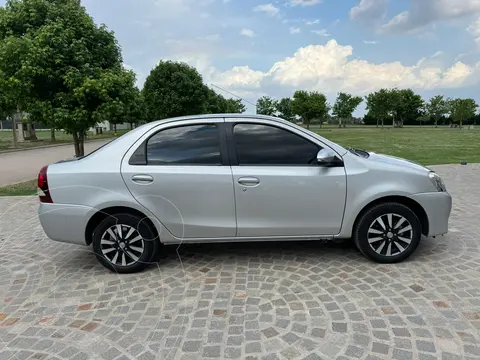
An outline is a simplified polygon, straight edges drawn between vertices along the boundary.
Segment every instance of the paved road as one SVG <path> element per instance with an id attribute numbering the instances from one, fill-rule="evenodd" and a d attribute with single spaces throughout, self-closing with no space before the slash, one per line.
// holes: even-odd
<path id="1" fill-rule="evenodd" d="M 25 181 L 31 180 L 36 178 L 41 167 L 55 162 L 73 157 L 75 153 L 72 144 L 54 147 L 28 150 L 8 153 L 0 154 L 0 187 Z M 102 140 L 89 142 L 85 144 L 85 153 L 89 153 L 111 140 Z"/>
<path id="2" fill-rule="evenodd" d="M 296 359 L 303 360 L 326 359 L 386 359 L 451 360 L 480 358 L 480 237 L 478 230 L 478 215 L 480 211 L 480 166 L 438 166 L 454 199 L 454 208 L 451 220 L 451 232 L 445 237 L 423 239 L 416 253 L 406 262 L 394 265 L 382 265 L 369 262 L 351 247 L 327 246 L 315 242 L 297 243 L 182 246 L 177 254 L 176 248 L 167 248 L 160 262 L 139 275 L 118 275 L 108 272 L 98 264 L 90 249 L 52 242 L 46 239 L 37 218 L 38 199 L 0 197 L 0 359 L 134 359 L 189 360 L 218 358 L 259 360 Z"/>

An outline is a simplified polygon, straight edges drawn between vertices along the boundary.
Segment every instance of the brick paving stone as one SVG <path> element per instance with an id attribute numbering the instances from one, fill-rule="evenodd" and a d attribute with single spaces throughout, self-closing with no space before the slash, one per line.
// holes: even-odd
<path id="1" fill-rule="evenodd" d="M 352 248 L 300 242 L 284 243 L 218 244 L 214 246 L 182 245 L 180 249 L 181 263 L 176 250 L 166 247 L 158 264 L 139 274 L 125 275 L 110 273 L 98 264 L 90 249 L 46 240 L 37 218 L 38 199 L 33 198 L 0 198 L 0 244 L 3 256 L 0 268 L 0 359 L 12 354 L 39 358 L 102 359 L 151 358 L 152 354 L 168 360 L 209 358 L 273 360 L 282 359 L 403 359 L 430 360 L 437 358 L 452 360 L 480 358 L 480 246 L 475 217 L 480 199 L 480 165 L 433 167 L 444 179 L 454 198 L 449 234 L 435 239 L 423 238 L 415 254 L 408 262 L 384 265 L 369 262 Z"/>

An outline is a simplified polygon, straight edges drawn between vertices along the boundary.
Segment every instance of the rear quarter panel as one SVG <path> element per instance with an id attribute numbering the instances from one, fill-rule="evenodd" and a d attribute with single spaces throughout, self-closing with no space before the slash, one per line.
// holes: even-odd
<path id="1" fill-rule="evenodd" d="M 123 206 L 135 209 L 143 213 L 150 218 L 161 233 L 161 225 L 153 215 L 136 201 L 126 186 L 120 173 L 120 166 L 123 156 L 142 134 L 151 128 L 147 126 L 138 128 L 104 147 L 100 150 L 80 160 L 49 165 L 47 174 L 50 192 L 54 203 L 85 206 L 91 209 L 85 218 L 84 227 L 90 219 L 96 212 L 110 207 Z"/>

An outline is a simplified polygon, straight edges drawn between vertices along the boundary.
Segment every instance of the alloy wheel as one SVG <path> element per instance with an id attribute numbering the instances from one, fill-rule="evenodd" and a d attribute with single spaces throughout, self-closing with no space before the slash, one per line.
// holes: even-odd
<path id="1" fill-rule="evenodd" d="M 414 235 L 412 226 L 406 218 L 400 215 L 391 213 L 378 216 L 369 227 L 367 237 L 369 245 L 377 254 L 389 257 L 398 255 L 407 250 L 411 243 Z"/>
<path id="2" fill-rule="evenodd" d="M 129 225 L 122 224 L 118 224 L 112 226 L 106 230 L 102 236 L 100 244 L 103 255 L 110 263 L 116 266 L 129 266 L 137 262 L 143 254 L 145 249 L 144 239 L 140 234 L 137 229 Z"/>

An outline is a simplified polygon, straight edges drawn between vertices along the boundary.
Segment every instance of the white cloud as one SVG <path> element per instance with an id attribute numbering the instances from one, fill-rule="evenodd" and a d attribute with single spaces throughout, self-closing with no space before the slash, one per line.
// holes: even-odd
<path id="1" fill-rule="evenodd" d="M 273 17 L 278 15 L 279 13 L 279 9 L 270 3 L 268 4 L 264 4 L 256 6 L 253 9 L 254 12 L 263 12 Z"/>
<path id="2" fill-rule="evenodd" d="M 474 39 L 475 42 L 480 49 L 480 18 L 479 18 L 473 22 L 467 29 L 467 31 L 471 34 Z"/>
<path id="3" fill-rule="evenodd" d="M 290 27 L 289 32 L 290 30 L 290 34 L 298 34 L 302 31 L 301 30 L 300 28 Z"/>
<path id="4" fill-rule="evenodd" d="M 334 40 L 330 40 L 326 45 L 312 45 L 301 48 L 293 55 L 275 63 L 267 72 L 255 71 L 246 66 L 233 68 L 232 70 L 217 74 L 216 78 L 218 82 L 232 89 L 239 87 L 243 89 L 247 88 L 256 89 L 269 85 L 277 87 L 281 86 L 314 90 L 330 93 L 341 91 L 346 91 L 358 94 L 365 94 L 383 87 L 392 87 L 421 89 L 454 88 L 471 84 L 480 78 L 480 62 L 473 66 L 469 66 L 459 61 L 449 67 L 439 66 L 436 61 L 422 58 L 415 65 L 409 66 L 404 65 L 398 61 L 378 64 L 363 60 L 351 59 L 353 52 L 353 47 L 340 45 Z"/>
<path id="5" fill-rule="evenodd" d="M 320 22 L 320 20 L 318 19 L 310 21 L 306 21 L 306 25 L 312 26 L 311 25 L 319 24 Z"/>
<path id="6" fill-rule="evenodd" d="M 323 0 L 289 0 L 289 4 L 294 7 L 297 6 L 301 6 L 305 7 L 306 6 L 310 6 L 318 4 Z"/>
<path id="7" fill-rule="evenodd" d="M 256 89 L 260 88 L 262 78 L 264 77 L 264 73 L 260 71 L 255 71 L 251 69 L 247 66 L 238 66 L 227 71 L 220 73 L 215 74 L 210 78 L 210 82 L 214 83 L 223 87 L 236 89 L 241 88 Z"/>
<path id="8" fill-rule="evenodd" d="M 320 36 L 329 37 L 332 35 L 325 29 L 320 29 L 322 30 L 311 30 L 311 32 L 316 34 Z"/>
<path id="9" fill-rule="evenodd" d="M 434 53 L 431 57 L 432 58 L 436 58 L 440 57 L 444 54 L 443 51 L 438 51 Z"/>
<path id="10" fill-rule="evenodd" d="M 394 17 L 387 23 L 382 26 L 382 30 L 386 32 L 407 32 L 438 21 L 454 19 L 475 14 L 480 12 L 480 0 L 411 0 L 411 8 L 407 11 L 401 12 Z"/>
<path id="11" fill-rule="evenodd" d="M 368 23 L 377 21 L 381 19 L 385 16 L 387 5 L 387 0 L 361 0 L 359 4 L 350 10 L 350 18 L 356 20 L 364 21 Z"/>
<path id="12" fill-rule="evenodd" d="M 253 30 L 245 28 L 244 28 L 240 31 L 240 35 L 252 38 L 253 37 L 255 37 L 255 32 Z"/>
<path id="13" fill-rule="evenodd" d="M 375 45 L 379 43 L 378 41 L 374 41 L 364 40 L 363 42 L 366 44 Z"/>

